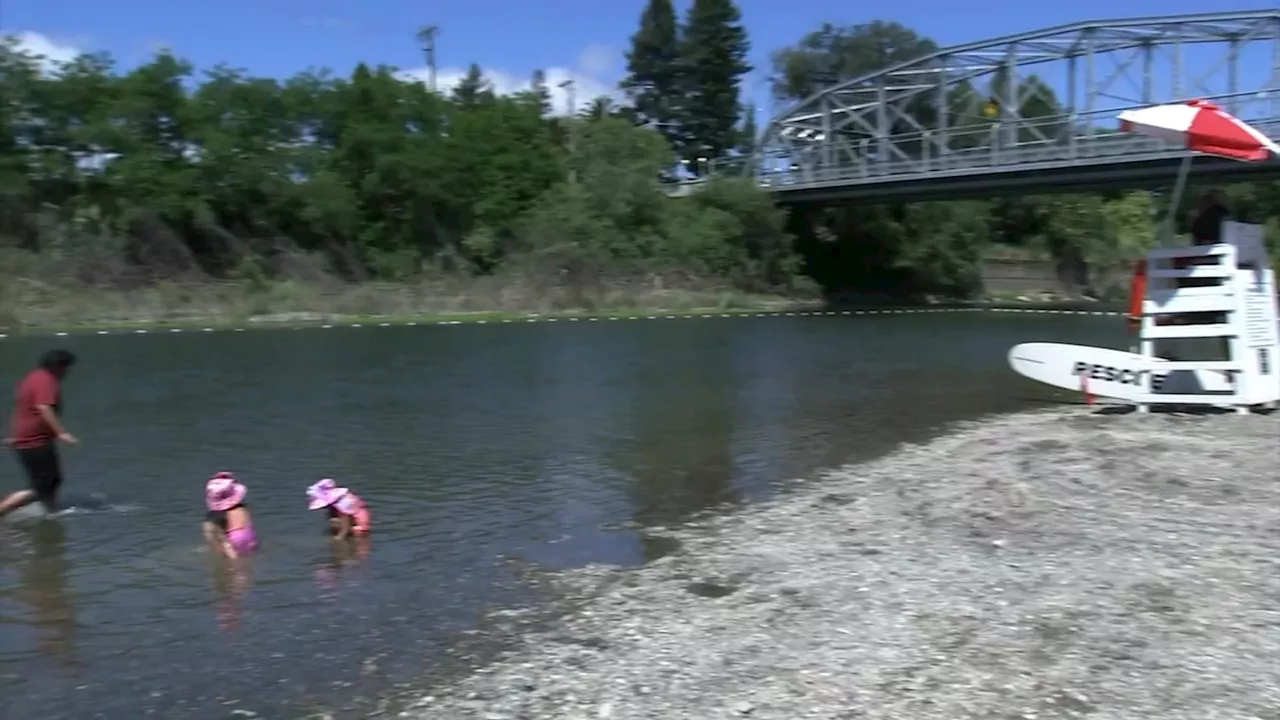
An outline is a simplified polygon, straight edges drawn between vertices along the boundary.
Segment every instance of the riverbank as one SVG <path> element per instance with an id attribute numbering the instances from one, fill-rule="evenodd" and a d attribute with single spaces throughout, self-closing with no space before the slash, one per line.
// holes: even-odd
<path id="1" fill-rule="evenodd" d="M 400 283 L 365 283 L 361 284 L 282 282 L 263 284 L 230 282 L 193 284 L 160 283 L 130 290 L 66 287 L 18 282 L 0 290 L 0 334 L 125 329 L 288 327 L 321 324 L 487 322 L 535 317 L 639 316 L 657 313 L 690 315 L 731 312 L 772 312 L 816 309 L 823 304 L 816 294 L 804 291 L 793 296 L 745 293 L 726 287 L 669 287 L 659 282 L 618 284 L 610 289 L 587 293 L 556 287 L 542 288 L 510 279 L 480 278 Z"/>
<path id="2" fill-rule="evenodd" d="M 1067 309 L 1048 306 L 1015 307 L 982 305 L 881 307 L 861 309 L 836 309 L 801 304 L 780 309 L 738 310 L 696 309 L 682 312 L 641 310 L 595 313 L 577 312 L 516 314 L 480 313 L 453 315 L 390 317 L 384 316 L 327 318 L 302 315 L 251 318 L 248 322 L 223 324 L 206 321 L 113 323 L 22 328 L 22 332 L 11 335 L 0 326 L 0 340 L 23 335 L 37 336 L 100 335 L 265 330 L 284 330 L 377 327 L 392 327 L 442 325 L 577 322 L 752 317 L 820 317 L 913 314 L 947 312 L 990 312 L 1106 316 L 1122 316 L 1123 312 L 1091 309 Z"/>
<path id="3" fill-rule="evenodd" d="M 1071 407 L 974 422 L 941 439 L 802 483 L 770 502 L 668 533 L 683 549 L 638 570 L 592 567 L 556 576 L 563 592 L 581 604 L 552 630 L 529 635 L 511 655 L 401 713 L 412 718 L 617 718 L 911 718 L 1151 718 L 1268 717 L 1280 703 L 1280 482 L 1280 416 L 1110 415 Z"/>
<path id="4" fill-rule="evenodd" d="M 0 300 L 0 338 L 29 334 L 191 331 L 353 326 L 375 326 L 697 317 L 772 314 L 869 314 L 907 312 L 992 310 L 1116 315 L 1115 308 L 1103 304 L 1036 298 L 1013 300 L 994 298 L 965 301 L 939 299 L 914 304 L 878 297 L 829 304 L 807 292 L 795 297 L 722 291 L 653 290 L 647 294 L 612 294 L 607 301 L 567 307 L 562 303 L 518 299 L 504 303 L 438 288 L 386 285 L 353 286 L 347 291 L 365 299 L 359 303 L 337 291 L 327 296 L 314 288 L 272 289 L 291 301 L 253 300 L 253 293 L 236 285 L 192 286 L 162 286 L 135 291 L 115 291 L 87 294 L 71 291 L 55 297 Z"/>

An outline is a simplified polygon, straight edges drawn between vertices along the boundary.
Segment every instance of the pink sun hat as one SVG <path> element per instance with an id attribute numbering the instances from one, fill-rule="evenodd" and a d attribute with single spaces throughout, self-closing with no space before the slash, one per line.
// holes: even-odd
<path id="1" fill-rule="evenodd" d="M 223 471 L 215 474 L 206 484 L 206 504 L 211 511 L 218 512 L 229 510 L 242 503 L 247 493 L 247 487 L 236 480 L 232 473 Z"/>
<path id="2" fill-rule="evenodd" d="M 332 505 L 350 492 L 347 488 L 339 487 L 333 479 L 326 478 L 316 482 L 308 488 L 307 493 L 310 498 L 309 510 L 318 510 Z"/>

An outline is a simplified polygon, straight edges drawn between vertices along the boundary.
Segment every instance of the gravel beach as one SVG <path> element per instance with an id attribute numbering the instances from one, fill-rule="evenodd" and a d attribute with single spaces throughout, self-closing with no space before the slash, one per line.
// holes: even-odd
<path id="1" fill-rule="evenodd" d="M 930 719 L 1280 719 L 1280 415 L 1118 415 L 1076 407 L 1002 417 L 965 425 L 942 439 L 795 484 L 775 499 L 667 533 L 682 544 L 678 552 L 636 570 L 593 567 L 558 575 L 555 580 L 579 605 L 550 630 L 529 635 L 507 656 L 400 713 L 408 718 L 514 720 L 765 718 L 778 720 L 875 718 Z"/>

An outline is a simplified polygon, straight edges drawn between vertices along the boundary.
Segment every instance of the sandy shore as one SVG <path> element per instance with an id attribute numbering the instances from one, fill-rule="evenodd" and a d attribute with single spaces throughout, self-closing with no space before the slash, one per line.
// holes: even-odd
<path id="1" fill-rule="evenodd" d="M 684 543 L 678 553 L 641 569 L 586 568 L 558 579 L 584 601 L 555 630 L 528 636 L 520 649 L 453 688 L 419 702 L 401 717 L 509 719 L 894 718 L 921 720 L 1082 718 L 1188 720 L 1280 718 L 1280 416 L 1102 416 L 1077 408 L 1010 416 L 969 425 L 942 439 L 831 473 L 763 504 L 671 533 Z"/>

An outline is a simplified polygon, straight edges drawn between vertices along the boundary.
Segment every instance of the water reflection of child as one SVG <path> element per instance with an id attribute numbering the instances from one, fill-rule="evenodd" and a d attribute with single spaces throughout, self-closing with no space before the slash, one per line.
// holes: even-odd
<path id="1" fill-rule="evenodd" d="M 240 563 L 219 563 L 213 569 L 214 590 L 217 595 L 217 606 L 216 613 L 220 629 L 227 631 L 234 631 L 240 628 L 243 611 L 243 598 L 251 583 L 248 573 L 248 566 Z"/>
<path id="2" fill-rule="evenodd" d="M 367 558 L 371 549 L 371 539 L 369 535 L 354 535 L 349 542 L 332 544 L 332 555 L 330 561 L 318 565 L 315 569 L 315 578 L 319 585 L 325 590 L 332 592 L 337 590 L 339 578 L 343 571 L 352 567 L 357 566 Z"/>
<path id="3" fill-rule="evenodd" d="M 337 486 L 334 480 L 326 478 L 316 482 L 308 488 L 307 493 L 310 499 L 309 510 L 327 509 L 330 531 L 334 538 L 339 540 L 351 537 L 367 535 L 371 528 L 371 518 L 369 510 L 363 500 L 348 489 Z"/>

